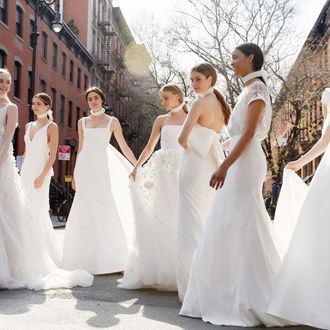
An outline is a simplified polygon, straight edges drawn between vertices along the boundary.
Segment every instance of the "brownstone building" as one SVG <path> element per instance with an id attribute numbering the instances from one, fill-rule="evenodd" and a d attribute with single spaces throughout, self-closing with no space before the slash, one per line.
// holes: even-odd
<path id="1" fill-rule="evenodd" d="M 113 7 L 112 0 L 71 0 L 63 2 L 63 13 L 64 21 L 73 26 L 80 40 L 96 60 L 96 66 L 92 69 L 93 77 L 92 84 L 100 87 L 105 92 L 107 99 L 106 112 L 115 116 L 120 120 L 125 137 L 134 152 L 138 155 L 148 138 L 153 120 L 159 111 L 154 95 L 149 94 L 150 87 L 154 88 L 154 92 L 157 92 L 157 87 L 149 69 L 152 60 L 149 53 L 143 44 L 137 44 L 119 7 Z M 147 111 L 154 112 L 151 104 L 155 104 L 155 116 L 146 115 Z"/>
<path id="2" fill-rule="evenodd" d="M 92 78 L 91 70 L 94 66 L 95 61 L 86 48 L 65 24 L 59 34 L 52 31 L 51 23 L 54 19 L 54 11 L 52 7 L 47 7 L 38 23 L 39 39 L 38 37 L 35 92 L 46 92 L 53 98 L 54 121 L 58 124 L 60 131 L 60 144 L 71 144 L 73 158 L 68 167 L 63 161 L 56 161 L 55 166 L 55 178 L 63 184 L 65 172 L 72 172 L 75 150 L 78 141 L 77 128 L 77 120 L 86 114 L 86 105 L 82 92 L 90 85 Z M 24 151 L 24 143 L 23 138 L 25 124 L 29 121 L 28 103 L 31 84 L 31 73 L 32 51 L 30 40 L 30 34 L 34 20 L 34 9 L 35 1 L 11 0 L 0 1 L 0 66 L 8 68 L 12 75 L 13 81 L 10 97 L 18 105 L 19 111 L 19 126 L 15 138 L 15 155 L 22 155 Z"/>
<path id="3" fill-rule="evenodd" d="M 324 113 L 321 102 L 321 95 L 325 87 L 330 87 L 330 53 L 328 49 L 330 33 L 330 0 L 328 0 L 324 6 L 315 24 L 307 38 L 297 58 L 275 103 L 275 110 L 272 127 L 272 143 L 273 155 L 276 168 L 280 173 L 285 164 L 289 161 L 296 159 L 302 154 L 312 147 L 320 137 L 324 118 Z M 321 156 L 312 162 L 306 165 L 300 172 L 301 177 L 307 178 L 314 173 L 320 161 Z"/>

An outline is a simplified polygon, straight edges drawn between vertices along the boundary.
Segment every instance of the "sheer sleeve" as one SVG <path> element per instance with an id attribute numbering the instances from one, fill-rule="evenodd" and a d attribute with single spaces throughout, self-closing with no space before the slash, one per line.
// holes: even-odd
<path id="1" fill-rule="evenodd" d="M 266 85 L 261 81 L 258 81 L 249 86 L 250 88 L 248 99 L 248 107 L 253 101 L 260 100 L 264 101 L 266 105 L 269 103 L 269 99 L 270 99 L 268 90 Z"/>
<path id="2" fill-rule="evenodd" d="M 330 88 L 326 88 L 323 92 L 322 94 L 321 101 L 323 104 L 328 105 L 330 104 Z"/>

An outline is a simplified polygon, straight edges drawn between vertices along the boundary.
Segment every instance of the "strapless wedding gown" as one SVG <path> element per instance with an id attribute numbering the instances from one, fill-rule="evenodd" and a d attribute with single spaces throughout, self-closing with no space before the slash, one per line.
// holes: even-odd
<path id="1" fill-rule="evenodd" d="M 164 290 L 176 290 L 176 245 L 178 194 L 178 170 L 183 150 L 177 141 L 182 126 L 174 125 L 167 125 L 162 127 L 161 134 L 161 149 L 155 152 L 144 166 L 138 169 L 135 181 L 131 181 L 131 196 L 134 209 L 135 225 L 135 242 L 130 252 L 128 263 L 126 267 L 124 276 L 118 287 L 128 289 L 153 288 Z"/>
<path id="2" fill-rule="evenodd" d="M 21 175 L 22 186 L 27 200 L 27 205 L 31 214 L 36 218 L 42 235 L 41 235 L 40 239 L 44 240 L 44 244 L 47 248 L 48 253 L 56 264 L 60 265 L 60 247 L 58 239 L 54 230 L 52 224 L 49 214 L 49 189 L 51 178 L 53 174 L 53 168 L 48 172 L 41 187 L 36 189 L 34 186 L 34 181 L 41 173 L 49 157 L 49 149 L 47 137 L 47 130 L 51 122 L 38 130 L 31 141 L 30 136 L 31 122 L 28 126 L 24 137 L 25 145 L 25 152 L 24 159 L 20 173 Z"/>
<path id="3" fill-rule="evenodd" d="M 184 297 L 188 282 L 193 256 L 199 242 L 202 233 L 215 196 L 215 191 L 209 185 L 209 180 L 218 167 L 222 156 L 221 146 L 219 141 L 220 134 L 211 129 L 201 126 L 197 124 L 190 134 L 188 141 L 188 146 L 184 151 L 179 171 L 178 222 L 177 245 L 177 281 L 179 298 L 182 301 Z"/>
<path id="4" fill-rule="evenodd" d="M 40 230 L 39 219 L 34 218 L 29 211 L 24 193 L 22 189 L 20 177 L 15 166 L 15 161 L 12 146 L 4 163 L 0 167 L 0 181 L 1 185 L 0 194 L 0 288 L 19 288 L 24 287 L 35 290 L 58 288 L 71 288 L 78 285 L 83 286 L 91 286 L 93 282 L 93 276 L 85 271 L 79 270 L 68 272 L 58 268 L 54 263 L 50 256 L 42 238 L 43 232 Z M 7 106 L 5 106 L 0 109 L 0 147 L 3 142 L 5 130 Z"/>

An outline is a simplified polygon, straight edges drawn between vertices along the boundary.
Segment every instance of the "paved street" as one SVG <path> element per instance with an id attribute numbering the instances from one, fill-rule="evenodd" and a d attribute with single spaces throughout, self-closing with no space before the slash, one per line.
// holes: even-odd
<path id="1" fill-rule="evenodd" d="M 78 330 L 98 328 L 105 329 L 113 328 L 118 329 L 150 330 L 185 329 L 189 330 L 228 329 L 228 327 L 217 327 L 198 320 L 178 316 L 180 305 L 176 293 L 160 292 L 153 290 L 123 290 L 116 287 L 116 282 L 120 275 L 96 276 L 93 287 L 55 290 L 51 290 L 44 292 L 33 292 L 25 290 L 0 290 L 0 330 Z M 63 239 L 64 229 L 57 229 L 58 236 Z M 289 329 L 303 329 L 302 326 Z"/>
<path id="2" fill-rule="evenodd" d="M 76 288 L 72 290 L 51 290 L 47 292 L 31 292 L 24 290 L 0 291 L 0 330 L 33 330 L 72 329 L 77 330 L 98 328 L 107 329 L 113 328 L 118 329 L 150 330 L 173 329 L 205 330 L 210 329 L 228 329 L 228 327 L 216 327 L 198 320 L 177 316 L 180 305 L 175 293 L 158 292 L 153 290 L 121 290 L 116 287 L 116 280 L 119 276 L 113 275 L 111 276 L 99 276 L 95 278 L 95 282 L 93 288 Z M 303 329 L 301 326 L 289 329 Z"/>

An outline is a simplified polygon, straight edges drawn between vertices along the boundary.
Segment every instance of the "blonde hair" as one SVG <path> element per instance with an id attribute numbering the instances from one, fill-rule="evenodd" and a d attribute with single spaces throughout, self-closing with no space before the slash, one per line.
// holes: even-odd
<path id="1" fill-rule="evenodd" d="M 32 99 L 35 98 L 39 98 L 44 104 L 49 106 L 49 110 L 51 110 L 52 104 L 52 100 L 50 96 L 48 94 L 44 93 L 37 93 L 39 94 L 35 94 Z M 49 120 L 53 121 L 53 116 L 50 114 L 46 115 L 48 116 Z"/>
<path id="2" fill-rule="evenodd" d="M 181 88 L 174 84 L 165 84 L 160 90 L 160 92 L 164 91 L 165 92 L 169 92 L 175 95 L 178 95 L 179 97 L 179 102 L 183 104 L 185 96 Z M 184 105 L 183 108 L 184 112 L 187 113 L 188 113 L 188 109 L 187 105 Z"/>
<path id="3" fill-rule="evenodd" d="M 6 73 L 10 75 L 11 77 L 11 75 L 7 68 L 0 68 L 0 73 Z"/>

